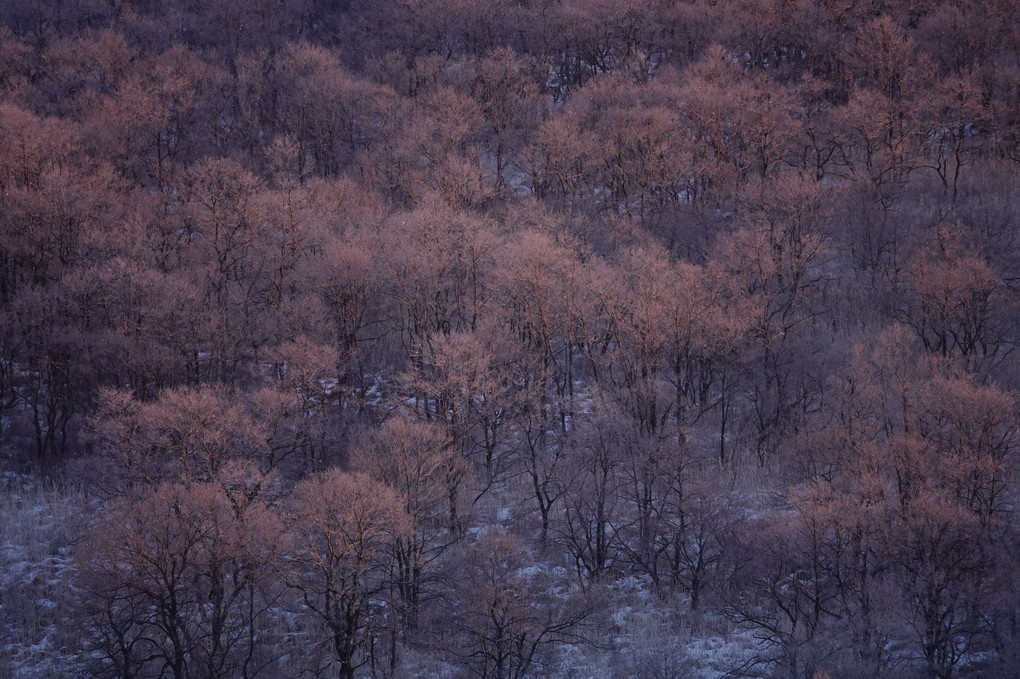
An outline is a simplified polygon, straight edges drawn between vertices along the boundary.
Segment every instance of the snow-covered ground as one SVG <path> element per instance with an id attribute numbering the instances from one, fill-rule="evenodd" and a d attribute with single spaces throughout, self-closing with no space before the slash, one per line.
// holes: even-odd
<path id="1" fill-rule="evenodd" d="M 84 499 L 80 496 L 63 494 L 43 486 L 36 479 L 8 472 L 0 478 L 0 603 L 0 678 L 54 679 L 74 676 L 76 663 L 68 646 L 75 641 L 66 636 L 72 625 L 57 625 L 72 613 L 74 598 L 71 557 L 73 544 L 83 527 Z"/>

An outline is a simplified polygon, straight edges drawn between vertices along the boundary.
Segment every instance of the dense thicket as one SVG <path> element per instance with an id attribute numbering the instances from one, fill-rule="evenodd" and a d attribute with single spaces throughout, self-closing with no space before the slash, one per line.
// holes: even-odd
<path id="1" fill-rule="evenodd" d="M 1020 659 L 1017 493 L 1020 275 L 1020 4 L 1009 0 L 652 0 L 466 0 L 123 2 L 0 2 L 0 462 L 4 469 L 0 534 L 0 677 L 453 677 L 620 676 L 905 677 L 1012 676 Z"/>

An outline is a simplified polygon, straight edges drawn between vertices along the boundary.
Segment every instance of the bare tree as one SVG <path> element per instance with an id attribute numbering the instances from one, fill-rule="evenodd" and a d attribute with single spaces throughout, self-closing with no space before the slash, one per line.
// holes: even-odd
<path id="1" fill-rule="evenodd" d="M 222 388 L 210 386 L 197 389 L 178 388 L 164 391 L 156 401 L 141 402 L 125 391 L 107 390 L 101 392 L 98 406 L 90 422 L 91 438 L 98 448 L 99 473 L 94 480 L 101 485 L 121 490 L 134 484 L 155 484 L 169 479 L 207 481 L 216 480 L 232 460 L 245 460 L 258 464 L 270 459 L 267 433 L 239 404 L 233 403 Z"/>
<path id="2" fill-rule="evenodd" d="M 108 673 L 123 679 L 140 676 L 204 677 L 257 676 L 271 665 L 256 642 L 274 596 L 267 576 L 276 566 L 283 531 L 278 521 L 258 496 L 259 490 L 236 496 L 217 484 L 165 484 L 145 491 L 141 497 L 120 500 L 76 553 L 85 612 L 89 617 L 90 647 L 109 664 L 99 666 L 99 674 Z"/>
<path id="3" fill-rule="evenodd" d="M 451 638 L 437 642 L 446 653 L 472 675 L 484 679 L 517 679 L 547 675 L 551 653 L 561 646 L 585 643 L 588 624 L 595 614 L 594 601 L 576 597 L 574 601 L 563 601 L 554 594 L 557 584 L 533 565 L 533 559 L 518 539 L 511 534 L 490 532 L 482 535 L 475 544 L 466 546 L 452 567 L 451 576 L 455 578 L 453 600 L 437 613 L 443 629 L 450 630 Z"/>
<path id="4" fill-rule="evenodd" d="M 409 520 L 402 508 L 404 504 L 396 491 L 364 474 L 349 474 L 333 468 L 296 485 L 287 524 L 293 540 L 285 575 L 287 583 L 299 592 L 304 603 L 323 627 L 321 640 L 328 644 L 341 679 L 353 679 L 358 668 L 370 661 L 365 652 L 371 635 L 368 626 L 388 590 L 387 581 L 396 541 L 409 533 Z"/>
<path id="5" fill-rule="evenodd" d="M 405 626 L 412 631 L 417 625 L 419 612 L 423 602 L 436 596 L 435 570 L 439 558 L 458 535 L 449 531 L 447 516 L 451 483 L 463 475 L 463 461 L 440 426 L 400 419 L 390 419 L 383 424 L 378 432 L 368 438 L 352 455 L 352 466 L 393 490 L 398 496 L 410 523 L 410 530 L 394 540 L 391 585 L 395 588 L 404 607 Z"/>

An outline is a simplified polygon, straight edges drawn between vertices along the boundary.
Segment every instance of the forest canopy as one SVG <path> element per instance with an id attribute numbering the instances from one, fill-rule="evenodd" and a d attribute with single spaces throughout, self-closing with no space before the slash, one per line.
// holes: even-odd
<path id="1" fill-rule="evenodd" d="M 836 677 L 1012 677 L 1020 663 L 1020 525 L 1016 516 L 1020 413 L 1020 4 L 1009 0 L 210 0 L 205 2 L 8 0 L 0 14 L 0 517 L 0 678 L 452 677 L 753 677 L 789 679 Z"/>

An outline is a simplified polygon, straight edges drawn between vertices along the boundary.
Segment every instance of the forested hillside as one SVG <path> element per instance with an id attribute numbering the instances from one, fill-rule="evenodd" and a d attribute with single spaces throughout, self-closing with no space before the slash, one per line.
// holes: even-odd
<path id="1" fill-rule="evenodd" d="M 1015 678 L 1020 661 L 1020 517 L 1016 516 L 1020 408 L 1020 2 L 1004 0 L 4 0 L 0 18 L 0 679 L 86 677 L 128 679 L 450 678 Z"/>

